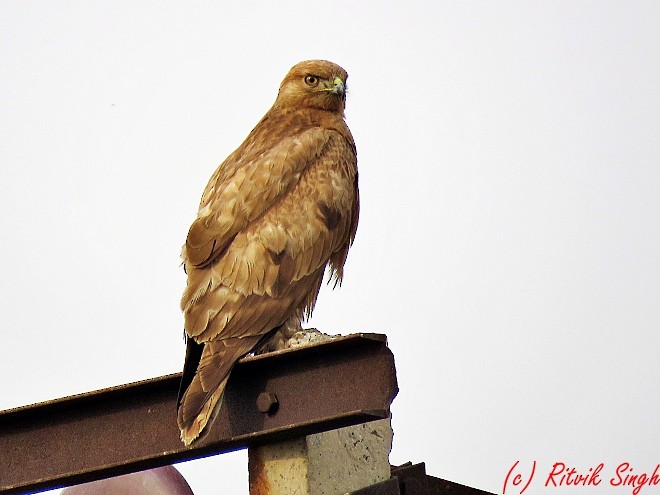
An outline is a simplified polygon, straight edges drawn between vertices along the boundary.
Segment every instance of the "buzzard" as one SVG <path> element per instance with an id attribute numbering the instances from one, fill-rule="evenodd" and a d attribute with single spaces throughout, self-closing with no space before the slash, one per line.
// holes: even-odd
<path id="1" fill-rule="evenodd" d="M 358 176 L 355 144 L 344 117 L 347 72 L 338 65 L 324 60 L 310 60 L 294 65 L 282 82 L 274 104 L 241 144 L 215 171 L 204 191 L 196 218 L 189 230 L 181 255 L 188 282 L 181 301 L 187 339 L 186 356 L 178 404 L 177 418 L 182 441 L 187 445 L 194 441 L 213 419 L 221 404 L 223 392 L 232 368 L 239 359 L 259 347 L 276 333 L 291 333 L 300 328 L 301 320 L 312 313 L 327 265 L 336 284 L 341 281 L 347 254 L 356 234 L 359 211 Z"/>

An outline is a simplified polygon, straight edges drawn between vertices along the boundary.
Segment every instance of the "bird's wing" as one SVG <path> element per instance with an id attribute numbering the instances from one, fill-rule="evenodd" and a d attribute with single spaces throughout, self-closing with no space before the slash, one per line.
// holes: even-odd
<path id="1" fill-rule="evenodd" d="M 244 145 L 247 158 L 240 153 L 233 153 L 217 170 L 209 182 L 203 195 L 197 218 L 190 227 L 182 255 L 186 266 L 204 267 L 216 261 L 238 233 L 267 210 L 298 181 L 302 172 L 321 155 L 327 140 L 327 131 L 320 128 L 311 128 L 300 133 L 283 139 L 267 150 L 255 154 L 255 145 Z"/>
<path id="2" fill-rule="evenodd" d="M 230 372 L 236 361 L 249 352 L 271 331 L 284 323 L 292 316 L 297 317 L 312 309 L 322 281 L 326 264 L 330 261 L 336 273 L 340 276 L 348 247 L 355 233 L 358 206 L 356 157 L 352 145 L 338 132 L 319 129 L 313 133 L 302 133 L 297 144 L 298 156 L 305 160 L 305 164 L 289 165 L 289 169 L 303 170 L 293 177 L 281 179 L 289 186 L 280 189 L 277 176 L 271 171 L 278 166 L 271 165 L 265 169 L 272 188 L 279 189 L 263 206 L 257 206 L 261 214 L 249 221 L 250 214 L 245 213 L 242 228 L 232 227 L 230 239 L 212 264 L 188 267 L 188 285 L 182 300 L 186 331 L 193 341 L 189 341 L 178 414 L 178 420 L 184 442 L 189 443 L 196 438 L 216 411 Z M 316 151 L 305 150 L 308 137 L 312 138 Z M 269 191 L 257 191 L 253 194 L 271 197 Z M 244 184 L 236 190 L 254 191 Z M 320 146 L 316 143 L 319 135 L 324 138 Z"/>
<path id="3" fill-rule="evenodd" d="M 188 286 L 182 300 L 187 333 L 198 342 L 234 337 L 262 335 L 282 324 L 296 311 L 312 310 L 327 262 L 333 262 L 333 269 L 340 275 L 347 248 L 355 232 L 357 201 L 356 185 L 357 173 L 355 153 L 349 142 L 336 131 L 317 129 L 302 134 L 296 139 L 295 152 L 282 157 L 282 161 L 291 161 L 294 155 L 306 163 L 281 165 L 272 160 L 250 175 L 259 186 L 251 186 L 245 182 L 231 189 L 246 192 L 233 202 L 252 205 L 251 195 L 266 198 L 263 202 L 241 213 L 242 218 L 226 228 L 222 213 L 216 216 L 222 225 L 216 229 L 213 225 L 205 227 L 206 243 L 212 242 L 210 233 L 223 229 L 232 233 L 216 262 L 205 268 L 188 268 Z M 286 170 L 303 170 L 289 175 L 294 177 L 282 177 Z M 242 228 L 236 228 L 236 222 L 244 224 Z M 218 208 L 224 208 L 224 204 L 218 203 Z"/>

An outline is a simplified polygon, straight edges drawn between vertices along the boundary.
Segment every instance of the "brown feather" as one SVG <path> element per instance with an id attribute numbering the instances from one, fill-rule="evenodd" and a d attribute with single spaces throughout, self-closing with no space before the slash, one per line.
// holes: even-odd
<path id="1" fill-rule="evenodd" d="M 249 352 L 268 334 L 292 318 L 299 319 L 310 314 L 316 301 L 326 265 L 330 264 L 332 274 L 340 280 L 348 249 L 354 238 L 358 217 L 357 164 L 354 140 L 344 120 L 344 85 L 348 74 L 340 67 L 327 61 L 307 61 L 294 66 L 283 80 L 275 103 L 242 143 L 214 172 L 202 196 L 197 218 L 191 226 L 181 254 L 189 281 L 181 301 L 187 335 L 204 349 L 191 354 L 191 362 L 186 362 L 186 387 L 181 396 L 178 419 L 184 442 L 190 443 L 201 433 L 218 409 L 229 374 L 236 361 Z M 307 75 L 316 76 L 316 86 L 305 83 Z M 188 370 L 196 368 L 194 376 Z"/>
<path id="2" fill-rule="evenodd" d="M 204 427 L 220 406 L 220 402 L 231 370 L 236 362 L 259 342 L 260 337 L 252 337 L 244 339 L 237 338 L 205 343 L 202 352 L 197 368 L 197 372 L 183 394 L 178 410 L 177 421 L 181 430 L 181 437 L 185 444 L 189 444 L 199 436 Z"/>

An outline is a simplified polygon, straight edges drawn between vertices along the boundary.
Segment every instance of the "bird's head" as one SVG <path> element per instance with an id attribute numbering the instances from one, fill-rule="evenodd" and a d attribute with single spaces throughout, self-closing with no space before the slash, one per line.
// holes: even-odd
<path id="1" fill-rule="evenodd" d="M 322 60 L 311 60 L 298 63 L 292 68 L 281 83 L 277 99 L 275 104 L 288 106 L 317 108 L 342 113 L 345 106 L 347 73 L 343 68 L 331 62 Z"/>

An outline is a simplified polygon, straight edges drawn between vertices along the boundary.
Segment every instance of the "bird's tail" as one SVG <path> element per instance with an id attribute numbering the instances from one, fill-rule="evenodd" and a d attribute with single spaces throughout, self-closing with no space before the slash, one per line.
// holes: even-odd
<path id="1" fill-rule="evenodd" d="M 260 340 L 260 336 L 254 337 L 234 338 L 204 343 L 201 353 L 188 353 L 184 367 L 184 379 L 196 369 L 194 375 L 185 389 L 181 391 L 177 414 L 177 420 L 181 433 L 181 438 L 185 445 L 190 445 L 215 418 L 222 402 L 223 393 L 231 371 L 236 362 L 255 347 Z"/>

